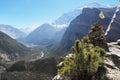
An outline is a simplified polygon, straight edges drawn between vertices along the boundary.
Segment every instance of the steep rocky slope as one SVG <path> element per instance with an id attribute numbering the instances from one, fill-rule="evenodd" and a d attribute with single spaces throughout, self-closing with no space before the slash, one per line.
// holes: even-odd
<path id="1" fill-rule="evenodd" d="M 68 51 L 68 49 L 69 51 L 71 47 L 76 39 L 82 39 L 84 35 L 85 37 L 89 31 L 92 24 L 98 21 L 99 21 L 103 24 L 104 30 L 105 31 L 109 23 L 114 12 L 115 8 L 84 8 L 81 14 L 72 21 L 64 34 L 62 39 L 60 43 L 61 47 L 62 45 L 62 50 Z M 111 27 L 111 29 L 106 37 L 108 42 L 115 41 L 120 38 L 120 26 L 119 22 L 120 10 L 117 15 L 117 17 L 113 23 Z M 99 17 L 100 10 L 101 12 L 102 10 L 105 16 L 105 19 L 101 20 Z"/>
<path id="2" fill-rule="evenodd" d="M 109 48 L 110 52 L 106 53 L 108 54 L 106 58 L 105 63 L 107 64 L 106 67 L 107 71 L 106 75 L 108 78 L 108 80 L 120 80 L 120 75 L 119 77 L 120 73 L 120 45 L 116 45 L 118 44 L 115 42 L 111 42 L 113 43 L 108 43 Z"/>
<path id="3" fill-rule="evenodd" d="M 11 59 L 15 59 L 13 58 L 21 56 L 29 52 L 29 49 L 23 45 L 19 43 L 15 40 L 10 37 L 4 33 L 2 32 L 0 32 L 0 58 L 2 62 L 2 60 L 9 61 Z"/>

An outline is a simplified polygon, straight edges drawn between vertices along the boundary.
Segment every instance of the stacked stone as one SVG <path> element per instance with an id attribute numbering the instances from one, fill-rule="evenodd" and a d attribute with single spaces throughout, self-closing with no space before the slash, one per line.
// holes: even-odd
<path id="1" fill-rule="evenodd" d="M 92 42 L 95 46 L 99 46 L 105 49 L 105 50 L 109 51 L 108 48 L 107 43 L 103 30 L 103 24 L 102 26 L 101 22 L 98 22 L 94 24 L 91 26 L 91 29 L 89 33 L 88 32 L 88 37 L 89 37 L 91 44 Z"/>

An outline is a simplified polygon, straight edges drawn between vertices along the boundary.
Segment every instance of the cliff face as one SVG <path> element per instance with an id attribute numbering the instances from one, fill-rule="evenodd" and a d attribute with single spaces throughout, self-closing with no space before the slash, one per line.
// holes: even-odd
<path id="1" fill-rule="evenodd" d="M 100 21 L 103 25 L 104 31 L 106 30 L 109 23 L 111 19 L 111 18 L 113 15 L 115 9 L 113 8 L 108 8 L 110 9 L 104 8 L 98 8 L 100 9 L 94 8 L 87 8 L 83 9 L 82 13 L 78 16 L 72 21 L 64 34 L 60 44 L 64 47 L 62 48 L 66 50 L 66 51 L 70 50 L 71 47 L 76 39 L 80 39 L 87 35 L 87 34 L 89 31 L 92 24 L 98 21 Z M 112 25 L 111 29 L 106 37 L 106 38 L 108 42 L 115 41 L 120 38 L 120 25 L 118 21 L 119 21 L 120 12 L 118 12 L 117 17 Z M 105 19 L 101 20 L 98 15 L 99 15 L 100 11 L 104 11 L 103 12 L 105 16 Z"/>
<path id="2" fill-rule="evenodd" d="M 108 77 L 108 80 L 119 80 L 120 78 L 119 74 L 120 76 L 120 45 L 119 45 L 115 42 L 111 42 L 113 43 L 108 43 L 108 45 L 110 52 L 107 52 L 107 55 L 105 61 L 106 66 L 105 67 L 107 71 L 106 75 L 104 76 Z"/>

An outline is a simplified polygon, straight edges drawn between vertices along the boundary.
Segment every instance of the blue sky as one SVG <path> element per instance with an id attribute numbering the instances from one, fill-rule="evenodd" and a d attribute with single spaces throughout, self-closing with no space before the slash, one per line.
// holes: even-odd
<path id="1" fill-rule="evenodd" d="M 72 11 L 73 10 L 81 5 L 88 3 L 96 2 L 101 4 L 104 5 L 108 5 L 115 6 L 118 2 L 120 0 L 0 0 L 0 24 L 4 24 L 11 25 L 18 28 L 27 27 L 38 26 L 46 22 L 52 22 L 56 19 L 61 15 L 66 12 Z"/>

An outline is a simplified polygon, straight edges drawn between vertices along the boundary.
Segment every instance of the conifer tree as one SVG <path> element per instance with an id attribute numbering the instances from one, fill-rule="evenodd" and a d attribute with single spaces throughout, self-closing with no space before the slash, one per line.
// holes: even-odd
<path id="1" fill-rule="evenodd" d="M 62 60 L 63 64 L 58 70 L 58 74 L 59 74 L 64 78 L 63 80 L 67 79 L 65 78 L 71 78 L 68 80 L 92 80 L 92 78 L 97 71 L 99 66 L 102 66 L 103 60 L 104 62 L 105 50 L 97 46 L 95 46 L 89 42 L 89 38 L 87 37 L 83 38 L 80 42 L 80 40 L 76 40 L 75 44 L 72 48 L 72 53 L 73 53 L 71 57 L 63 57 Z"/>

